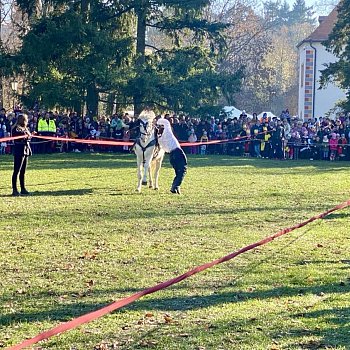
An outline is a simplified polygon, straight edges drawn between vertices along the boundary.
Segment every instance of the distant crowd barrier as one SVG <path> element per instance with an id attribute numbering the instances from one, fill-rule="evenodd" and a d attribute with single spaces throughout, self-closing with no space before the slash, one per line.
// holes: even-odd
<path id="1" fill-rule="evenodd" d="M 70 138 L 51 136 L 47 136 L 33 135 L 33 138 L 45 140 L 50 141 L 71 142 L 85 144 L 97 145 L 116 146 L 133 146 L 135 142 L 131 141 L 120 141 L 113 139 L 90 139 Z M 201 142 L 192 142 L 194 143 L 186 142 L 181 142 L 181 146 L 185 147 L 190 146 L 207 145 L 223 143 L 229 142 L 229 140 L 211 140 L 213 141 Z M 14 141 L 13 140 L 25 138 L 25 136 L 19 136 L 17 137 L 12 137 L 0 138 L 0 142 Z"/>

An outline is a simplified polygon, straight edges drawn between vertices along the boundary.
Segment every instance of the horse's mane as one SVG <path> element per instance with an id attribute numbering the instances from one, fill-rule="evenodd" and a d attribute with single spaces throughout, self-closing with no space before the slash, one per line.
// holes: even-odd
<path id="1" fill-rule="evenodd" d="M 155 113 L 151 110 L 145 109 L 147 110 L 144 110 L 140 113 L 139 118 L 140 119 L 144 119 L 150 121 L 154 120 L 156 117 Z"/>

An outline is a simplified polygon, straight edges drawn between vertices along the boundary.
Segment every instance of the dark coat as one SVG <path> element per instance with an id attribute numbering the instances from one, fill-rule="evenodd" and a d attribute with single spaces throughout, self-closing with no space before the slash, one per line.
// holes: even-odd
<path id="1" fill-rule="evenodd" d="M 14 156 L 31 156 L 32 152 L 28 138 L 20 139 L 18 139 L 14 140 L 13 153 Z M 13 130 L 12 131 L 12 135 L 13 137 L 20 136 L 24 136 L 28 135 L 29 131 L 27 128 L 23 128 L 19 126 L 15 126 Z"/>

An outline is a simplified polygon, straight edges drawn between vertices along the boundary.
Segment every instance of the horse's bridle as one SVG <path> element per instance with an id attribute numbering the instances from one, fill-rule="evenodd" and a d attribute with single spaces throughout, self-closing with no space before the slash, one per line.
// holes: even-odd
<path id="1" fill-rule="evenodd" d="M 147 135 L 149 137 L 152 133 L 152 127 L 148 132 L 147 129 L 148 131 L 148 126 L 149 122 L 148 121 L 144 121 L 141 119 L 138 121 L 140 122 L 140 126 L 142 125 L 143 129 L 147 132 L 142 132 L 140 127 L 140 133 L 140 134 L 144 136 L 146 139 Z M 143 141 L 145 141 L 144 139 Z"/>

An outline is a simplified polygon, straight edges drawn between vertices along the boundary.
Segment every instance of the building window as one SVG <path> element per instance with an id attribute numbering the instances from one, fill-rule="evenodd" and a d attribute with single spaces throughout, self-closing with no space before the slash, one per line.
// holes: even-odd
<path id="1" fill-rule="evenodd" d="M 300 85 L 302 89 L 304 86 L 304 75 L 305 71 L 304 73 L 305 68 L 304 67 L 304 63 L 302 63 L 301 66 L 301 78 Z"/>

